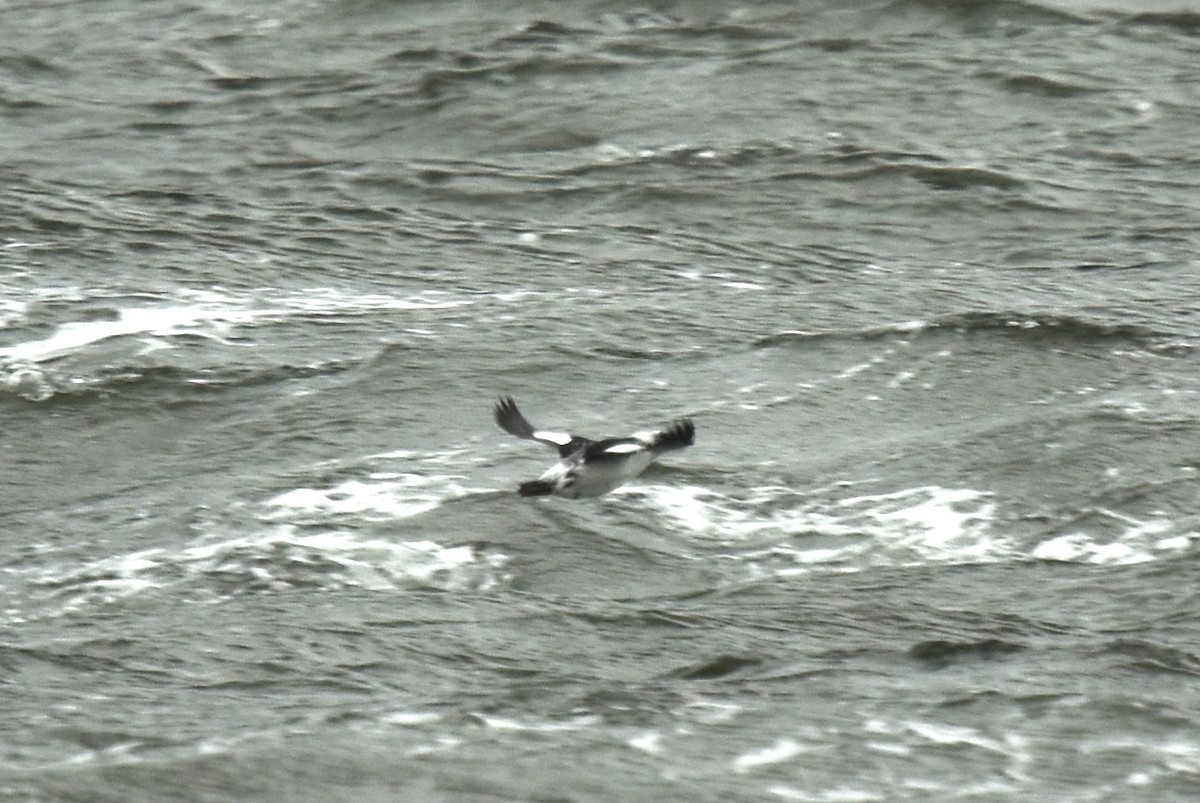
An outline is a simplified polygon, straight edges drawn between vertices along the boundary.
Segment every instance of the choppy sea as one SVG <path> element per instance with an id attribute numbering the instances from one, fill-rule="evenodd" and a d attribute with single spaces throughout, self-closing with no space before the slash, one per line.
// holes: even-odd
<path id="1" fill-rule="evenodd" d="M 7 0 L 0 11 L 0 799 L 19 801 L 1194 801 L 1200 794 L 1200 10 L 1192 0 L 813 0 L 809 2 L 512 2 Z M 490 406 L 509 393 L 535 423 L 601 438 L 692 417 L 697 444 L 597 500 L 519 499 L 514 490 L 552 462 L 549 451 L 501 432 Z"/>

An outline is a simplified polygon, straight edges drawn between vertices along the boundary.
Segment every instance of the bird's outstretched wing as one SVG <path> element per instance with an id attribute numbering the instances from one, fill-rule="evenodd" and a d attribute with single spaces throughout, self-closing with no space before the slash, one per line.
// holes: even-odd
<path id="1" fill-rule="evenodd" d="M 656 456 L 664 452 L 677 450 L 690 446 L 694 443 L 695 426 L 690 419 L 680 419 L 659 430 L 651 430 L 639 432 L 629 437 L 607 439 L 588 443 L 584 453 L 585 460 L 602 460 L 623 457 L 641 452 L 649 452 Z"/>
<path id="2" fill-rule="evenodd" d="M 588 439 L 574 436 L 569 433 L 537 429 L 530 424 L 520 412 L 511 396 L 502 396 L 495 404 L 494 411 L 497 424 L 507 432 L 519 438 L 534 440 L 548 445 L 556 449 L 562 457 L 566 457 L 589 443 Z"/>
<path id="3" fill-rule="evenodd" d="M 684 418 L 676 421 L 664 428 L 653 433 L 649 440 L 648 447 L 656 453 L 677 450 L 693 445 L 695 434 L 695 426 L 691 420 Z"/>

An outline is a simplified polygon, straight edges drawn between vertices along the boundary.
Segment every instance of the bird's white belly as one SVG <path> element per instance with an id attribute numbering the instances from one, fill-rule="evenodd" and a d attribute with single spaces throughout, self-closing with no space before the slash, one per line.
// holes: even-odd
<path id="1" fill-rule="evenodd" d="M 573 498 L 600 496 L 616 488 L 641 474 L 654 459 L 653 453 L 646 451 L 631 454 L 619 460 L 608 460 L 590 461 L 577 467 L 571 472 L 573 481 L 562 489 L 561 494 Z"/>

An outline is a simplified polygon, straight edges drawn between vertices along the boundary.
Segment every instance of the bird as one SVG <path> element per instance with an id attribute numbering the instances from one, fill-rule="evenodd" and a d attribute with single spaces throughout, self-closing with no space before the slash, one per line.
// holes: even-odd
<path id="1" fill-rule="evenodd" d="M 501 396 L 494 406 L 495 419 L 500 427 L 514 436 L 543 443 L 557 450 L 560 460 L 537 479 L 521 483 L 517 491 L 521 497 L 556 495 L 572 499 L 598 497 L 637 477 L 661 454 L 691 446 L 694 442 L 695 425 L 689 418 L 681 418 L 661 429 L 638 432 L 630 436 L 595 440 L 565 432 L 537 429 L 523 416 L 511 396 Z"/>

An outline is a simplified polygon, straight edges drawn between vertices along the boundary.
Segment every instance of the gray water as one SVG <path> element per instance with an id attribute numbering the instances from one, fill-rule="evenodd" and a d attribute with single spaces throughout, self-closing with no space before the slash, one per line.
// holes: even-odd
<path id="1" fill-rule="evenodd" d="M 0 3 L 0 798 L 25 801 L 230 800 L 596 801 L 1193 800 L 1200 796 L 1200 446 L 1200 158 L 1200 10 L 1192 3 L 913 0 L 785 3 L 205 2 Z M 518 499 L 515 486 L 543 471 L 554 455 L 495 427 L 490 405 L 511 393 L 534 423 L 600 438 L 693 417 L 697 442 L 601 500 Z"/>

